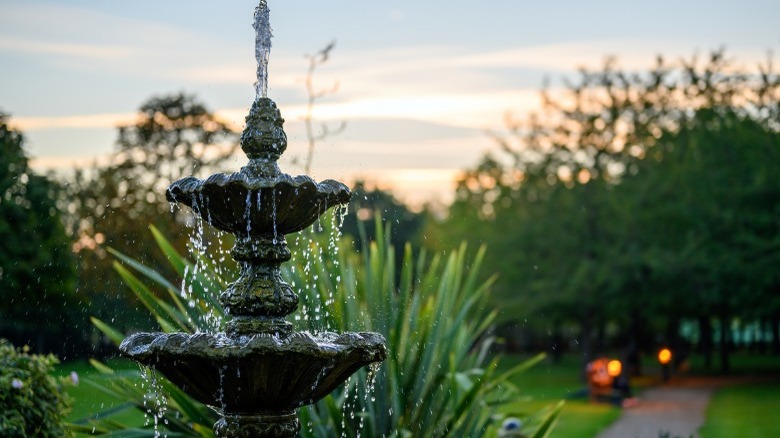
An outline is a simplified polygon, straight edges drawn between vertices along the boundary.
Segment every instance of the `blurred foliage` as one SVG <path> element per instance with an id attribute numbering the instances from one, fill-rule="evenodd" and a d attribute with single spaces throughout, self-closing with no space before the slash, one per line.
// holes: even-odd
<path id="1" fill-rule="evenodd" d="M 625 200 L 626 230 L 632 236 L 618 236 L 618 242 L 633 242 L 636 259 L 623 260 L 624 269 L 645 273 L 650 289 L 643 290 L 643 302 L 633 303 L 626 294 L 616 294 L 610 298 L 623 307 L 634 305 L 636 313 L 653 311 L 674 321 L 682 318 L 719 319 L 721 326 L 730 326 L 732 317 L 753 320 L 778 318 L 780 314 L 780 273 L 776 268 L 780 263 L 780 132 L 773 131 L 764 124 L 726 108 L 698 110 L 695 116 L 675 132 L 661 138 L 653 153 L 639 165 L 641 170 L 617 189 L 617 196 Z M 727 330 L 720 330 L 721 370 L 729 371 Z M 624 254 L 629 251 L 625 243 L 619 252 Z M 638 227 L 642 232 L 636 232 L 631 227 Z"/>
<path id="2" fill-rule="evenodd" d="M 563 91 L 545 89 L 543 110 L 525 120 L 509 119 L 510 137 L 495 136 L 499 148 L 461 178 L 448 219 L 427 231 L 429 238 L 446 246 L 462 239 L 487 243 L 490 248 L 485 264 L 499 273 L 494 296 L 504 311 L 498 319 L 510 326 L 525 322 L 558 340 L 565 324 L 576 324 L 580 331 L 578 342 L 586 361 L 593 351 L 603 347 L 604 329 L 609 323 L 623 328 L 621 344 L 647 348 L 662 338 L 673 343 L 680 317 L 699 318 L 706 324 L 711 317 L 758 316 L 779 317 L 772 295 L 778 288 L 777 275 L 770 267 L 778 260 L 778 183 L 772 175 L 780 175 L 777 141 L 780 124 L 780 79 L 769 60 L 752 73 L 735 66 L 721 50 L 712 52 L 704 62 L 694 59 L 669 65 L 661 56 L 648 72 L 623 72 L 612 59 L 599 71 L 581 70 L 578 82 L 567 82 Z"/>
<path id="3" fill-rule="evenodd" d="M 367 242 L 376 241 L 374 222 L 379 218 L 386 224 L 390 225 L 393 232 L 388 236 L 391 240 L 390 244 L 396 248 L 403 248 L 408 242 L 416 252 L 422 245 L 422 230 L 427 217 L 427 212 L 415 212 L 403 203 L 394 197 L 392 193 L 376 187 L 369 187 L 364 181 L 357 181 L 351 189 L 352 194 L 341 230 L 343 234 L 351 236 L 353 247 L 357 250 L 364 248 Z M 395 262 L 397 268 L 402 267 L 403 251 L 396 251 Z"/>
<path id="4" fill-rule="evenodd" d="M 120 293 L 122 285 L 113 272 L 112 261 L 105 249 L 110 247 L 146 262 L 170 275 L 174 274 L 148 237 L 147 224 L 154 222 L 172 241 L 177 250 L 184 251 L 191 235 L 185 224 L 194 227 L 195 219 L 187 212 L 171 208 L 164 196 L 167 186 L 179 178 L 190 175 L 205 175 L 221 168 L 238 148 L 238 134 L 215 116 L 192 95 L 175 94 L 151 98 L 140 107 L 137 123 L 118 127 L 117 147 L 108 164 L 95 164 L 93 168 L 77 171 L 62 202 L 70 213 L 68 226 L 74 238 L 74 248 L 79 260 L 79 292 L 90 301 L 90 313 L 106 318 L 116 318 L 115 323 L 124 329 L 132 327 L 151 327 L 152 322 L 145 319 L 143 315 L 131 310 L 117 314 L 116 308 L 137 308 L 128 305 L 127 296 Z"/>
<path id="5" fill-rule="evenodd" d="M 64 389 L 63 382 L 49 375 L 59 361 L 52 355 L 43 356 L 28 354 L 29 348 L 15 348 L 6 340 L 0 338 L 0 433 L 3 437 L 14 438 L 38 437 L 47 438 L 58 438 L 71 435 L 65 427 L 64 418 L 70 410 L 71 402 Z"/>
<path id="6" fill-rule="evenodd" d="M 24 151 L 24 138 L 20 132 L 9 127 L 6 116 L 0 112 L 0 335 L 19 343 L 29 344 L 37 351 L 55 351 L 62 354 L 67 347 L 61 344 L 69 340 L 78 329 L 72 314 L 61 312 L 63 308 L 77 309 L 81 306 L 75 294 L 75 262 L 56 202 L 61 187 L 50 179 L 36 174 L 28 167 L 28 159 Z"/>
<path id="7" fill-rule="evenodd" d="M 359 433 L 371 436 L 382 434 L 441 436 L 495 436 L 502 406 L 519 400 L 509 380 L 538 361 L 541 356 L 500 373 L 496 372 L 498 360 L 488 353 L 494 339 L 485 333 L 496 315 L 484 306 L 488 283 L 476 281 L 483 250 L 476 260 L 467 261 L 465 247 L 452 252 L 414 258 L 408 245 L 400 281 L 395 281 L 394 251 L 388 234 L 377 220 L 377 240 L 367 243 L 364 253 L 354 252 L 346 241 L 338 241 L 329 233 L 306 231 L 312 238 L 298 239 L 298 246 L 309 249 L 285 268 L 285 275 L 301 293 L 301 310 L 292 316 L 300 328 L 337 330 L 374 330 L 385 334 L 391 354 L 372 379 L 362 370 L 343 388 L 312 407 L 300 410 L 303 436 L 332 436 L 334 431 L 352 436 Z M 214 316 L 225 316 L 214 299 L 215 287 L 224 287 L 223 275 L 204 259 L 194 265 L 187 262 L 155 228 L 154 238 L 178 275 L 187 277 L 185 290 L 152 269 L 118 252 L 116 268 L 127 285 L 165 332 L 209 330 Z M 159 375 L 154 398 L 136 384 L 139 375 L 117 374 L 115 379 L 92 383 L 115 398 L 129 401 L 122 409 L 141 409 L 159 417 L 145 425 L 124 425 L 110 419 L 117 409 L 81 420 L 73 429 L 98 435 L 129 429 L 137 436 L 153 436 L 155 427 L 175 434 L 210 436 L 216 414 L 191 399 Z M 527 419 L 526 430 L 533 436 L 548 436 L 561 405 L 553 403 L 541 412 L 511 412 Z M 102 320 L 92 320 L 117 345 L 125 335 Z M 95 361 L 96 367 L 110 376 L 114 371 Z M 336 222 L 325 218 L 323 225 Z"/>

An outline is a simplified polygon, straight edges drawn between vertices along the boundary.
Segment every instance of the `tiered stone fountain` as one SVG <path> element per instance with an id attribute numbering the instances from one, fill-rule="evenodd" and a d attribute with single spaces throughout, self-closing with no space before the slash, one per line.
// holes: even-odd
<path id="1" fill-rule="evenodd" d="M 219 301 L 231 318 L 224 333 L 138 333 L 125 339 L 120 348 L 123 354 L 144 365 L 153 367 L 188 394 L 216 410 L 222 418 L 214 425 L 218 437 L 294 436 L 300 428 L 296 412 L 299 407 L 316 402 L 334 390 L 361 367 L 384 360 L 386 356 L 385 339 L 378 333 L 322 333 L 295 332 L 285 318 L 297 308 L 298 296 L 281 277 L 280 264 L 291 258 L 284 235 L 300 231 L 314 223 L 329 207 L 349 202 L 350 190 L 343 184 L 332 179 L 317 183 L 308 176 L 291 176 L 280 172 L 277 161 L 288 145 L 282 117 L 274 102 L 266 97 L 266 65 L 270 43 L 267 6 L 262 0 L 254 16 L 257 33 L 258 95 L 250 110 L 240 144 L 250 161 L 238 173 L 216 174 L 204 180 L 188 177 L 175 182 L 166 190 L 168 199 L 188 206 L 208 224 L 236 236 L 231 255 L 240 265 L 240 276 L 220 294 Z"/>

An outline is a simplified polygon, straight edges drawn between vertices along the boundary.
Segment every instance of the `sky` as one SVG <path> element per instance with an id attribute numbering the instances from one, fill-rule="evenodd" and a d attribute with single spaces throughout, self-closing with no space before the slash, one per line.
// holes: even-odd
<path id="1" fill-rule="evenodd" d="M 621 67 L 638 70 L 651 66 L 659 53 L 673 60 L 723 47 L 737 63 L 749 67 L 766 59 L 767 52 L 780 49 L 780 0 L 717 1 L 667 0 L 632 2 L 623 0 L 565 1 L 486 0 L 482 2 L 451 0 L 397 0 L 389 3 L 366 0 L 268 0 L 274 36 L 269 68 L 269 96 L 277 102 L 286 120 L 289 148 L 280 162 L 283 171 L 294 175 L 303 171 L 293 160 L 305 156 L 306 138 L 302 120 L 307 95 L 303 81 L 309 64 L 306 57 L 336 40 L 330 60 L 315 72 L 315 86 L 326 90 L 338 82 L 338 91 L 318 101 L 313 118 L 333 128 L 346 121 L 345 130 L 318 143 L 311 171 L 316 179 L 334 178 L 350 183 L 360 178 L 388 189 L 411 204 L 449 202 L 459 172 L 476 164 L 481 156 L 497 147 L 489 132 L 502 132 L 506 114 L 522 117 L 539 106 L 538 91 L 547 77 L 555 87 L 561 77 L 575 78 L 577 67 L 598 68 L 608 56 L 616 56 Z M 255 67 L 252 17 L 257 0 L 202 1 L 0 0 L 0 111 L 10 114 L 12 124 L 25 132 L 28 152 L 35 169 L 63 171 L 89 165 L 114 151 L 118 125 L 132 123 L 141 104 L 153 96 L 182 92 L 193 94 L 213 112 L 240 130 L 254 95 Z M 235 157 L 235 171 L 245 163 L 245 156 Z"/>

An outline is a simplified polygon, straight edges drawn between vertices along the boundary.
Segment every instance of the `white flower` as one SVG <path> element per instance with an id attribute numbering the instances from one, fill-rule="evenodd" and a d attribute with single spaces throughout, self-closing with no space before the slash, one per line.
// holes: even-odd
<path id="1" fill-rule="evenodd" d="M 16 389 L 20 389 L 24 386 L 22 381 L 20 379 L 14 378 L 13 380 L 12 378 L 11 386 Z"/>
<path id="2" fill-rule="evenodd" d="M 499 434 L 500 437 L 521 437 L 523 436 L 520 431 L 523 425 L 522 421 L 519 418 L 509 417 L 503 421 Z"/>
<path id="3" fill-rule="evenodd" d="M 78 386 L 79 382 L 79 375 L 74 371 L 73 370 L 70 374 L 70 378 L 72 382 L 75 386 Z"/>

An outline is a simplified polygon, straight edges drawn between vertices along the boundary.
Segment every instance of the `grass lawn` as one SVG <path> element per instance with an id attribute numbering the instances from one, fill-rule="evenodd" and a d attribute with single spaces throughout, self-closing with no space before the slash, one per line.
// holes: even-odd
<path id="1" fill-rule="evenodd" d="M 753 384 L 722 388 L 715 393 L 706 411 L 706 422 L 700 432 L 703 438 L 735 437 L 780 437 L 780 423 L 775 415 L 780 411 L 780 382 L 773 383 Z"/>
<path id="2" fill-rule="evenodd" d="M 144 418 L 144 413 L 134 408 L 122 409 L 127 401 L 118 399 L 97 389 L 91 382 L 99 382 L 106 379 L 85 360 L 81 360 L 59 364 L 55 374 L 62 376 L 66 376 L 75 371 L 79 377 L 79 382 L 77 386 L 67 385 L 68 394 L 73 398 L 73 408 L 70 414 L 66 417 L 66 421 L 78 424 L 87 424 L 86 420 L 97 413 L 115 408 L 117 412 L 110 414 L 111 418 L 121 423 L 130 424 L 143 424 Z M 135 373 L 140 370 L 135 363 L 125 360 L 117 359 L 108 362 L 109 366 L 119 373 Z"/>
<path id="3" fill-rule="evenodd" d="M 751 375 L 776 374 L 780 369 L 780 356 L 769 354 L 759 354 L 749 353 L 742 351 L 736 351 L 730 357 L 731 375 Z M 692 355 L 690 359 L 691 372 L 697 375 L 720 375 L 720 363 L 718 354 L 717 351 L 713 353 L 712 365 L 710 369 L 706 369 L 704 365 L 704 358 L 700 355 Z"/>
<path id="4" fill-rule="evenodd" d="M 715 392 L 707 409 L 705 423 L 700 432 L 703 438 L 736 437 L 773 437 L 780 436 L 780 425 L 775 416 L 780 409 L 780 356 L 765 354 L 751 354 L 743 352 L 737 352 L 731 356 L 732 376 L 766 376 L 770 381 L 759 383 L 749 383 L 723 387 Z M 719 364 L 716 354 L 713 369 L 705 370 L 703 366 L 703 359 L 699 357 L 692 359 L 692 367 L 695 374 L 706 375 L 717 375 Z"/>
<path id="5" fill-rule="evenodd" d="M 580 379 L 580 371 L 581 363 L 579 357 L 572 355 L 563 356 L 561 363 L 553 364 L 549 359 L 539 364 L 516 378 L 513 382 L 530 401 L 525 403 L 529 412 L 536 412 L 544 407 L 553 405 L 558 401 L 564 399 L 585 388 L 585 384 Z M 619 417 L 621 409 L 615 406 L 607 404 L 593 404 L 588 402 L 587 398 L 581 397 L 567 400 L 559 417 L 551 436 L 565 438 L 586 438 L 595 436 Z M 506 370 L 524 359 L 520 356 L 508 355 L 503 358 L 501 367 Z"/>
<path id="6" fill-rule="evenodd" d="M 776 376 L 765 383 L 749 383 L 723 387 L 715 392 L 706 411 L 706 421 L 700 432 L 702 438 L 736 437 L 773 437 L 780 436 L 780 425 L 775 416 L 780 409 L 780 356 L 768 354 L 752 354 L 744 352 L 736 352 L 731 357 L 731 376 Z M 693 375 L 718 376 L 720 363 L 716 351 L 711 369 L 704 369 L 703 358 L 695 355 L 691 361 Z"/>

